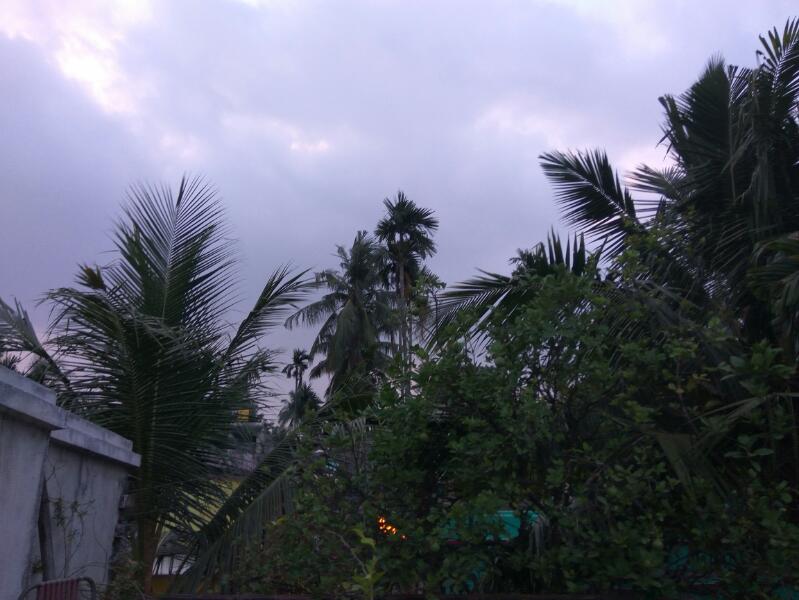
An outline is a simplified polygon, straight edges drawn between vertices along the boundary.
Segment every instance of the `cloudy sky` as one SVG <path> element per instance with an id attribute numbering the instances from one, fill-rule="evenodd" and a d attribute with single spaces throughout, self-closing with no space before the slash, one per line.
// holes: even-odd
<path id="1" fill-rule="evenodd" d="M 658 95 L 688 87 L 712 53 L 722 53 L 731 63 L 754 64 L 758 34 L 792 16 L 789 0 L 613 0 L 421 1 L 401 0 L 292 2 L 281 0 L 0 0 L 0 298 L 16 297 L 31 307 L 44 290 L 71 283 L 78 262 L 108 262 L 109 230 L 128 185 L 139 181 L 176 183 L 184 172 L 204 175 L 219 188 L 243 255 L 242 308 L 253 301 L 268 272 L 283 262 L 319 269 L 333 265 L 334 244 L 350 242 L 357 229 L 372 229 L 381 212 L 381 200 L 401 188 L 419 204 L 434 209 L 440 218 L 439 251 L 431 266 L 449 283 L 469 277 L 476 267 L 503 271 L 516 248 L 533 246 L 557 220 L 557 210 L 535 157 L 547 150 L 603 146 L 620 168 L 661 161 Z M 280 332 L 274 340 L 284 347 L 306 342 L 308 336 Z M 35 310 L 37 324 L 46 321 L 46 309 Z"/>

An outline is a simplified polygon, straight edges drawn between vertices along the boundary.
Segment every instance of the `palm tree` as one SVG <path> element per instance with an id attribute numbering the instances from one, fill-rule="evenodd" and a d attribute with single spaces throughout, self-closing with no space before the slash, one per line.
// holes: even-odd
<path id="1" fill-rule="evenodd" d="M 271 274 L 252 309 L 236 329 L 230 332 L 227 317 L 233 302 L 235 257 L 224 220 L 224 211 L 213 189 L 200 179 L 182 180 L 176 194 L 166 187 L 133 187 L 122 220 L 117 224 L 114 237 L 118 258 L 106 268 L 83 266 L 79 272 L 76 287 L 53 290 L 47 296 L 56 310 L 49 340 L 43 344 L 37 340 L 22 310 L 0 310 L 5 348 L 18 352 L 30 352 L 48 367 L 48 377 L 59 393 L 60 404 L 131 440 L 142 461 L 131 486 L 136 508 L 137 532 L 135 555 L 143 567 L 145 591 L 151 590 L 151 569 L 159 540 L 165 530 L 188 533 L 212 518 L 212 508 L 222 502 L 227 492 L 213 478 L 242 409 L 252 409 L 266 397 L 261 381 L 263 373 L 274 370 L 273 355 L 258 342 L 301 298 L 308 285 L 303 273 L 292 274 L 283 267 Z"/>
<path id="2" fill-rule="evenodd" d="M 377 237 L 385 246 L 390 262 L 390 280 L 397 294 L 400 315 L 399 334 L 399 345 L 405 369 L 409 369 L 411 358 L 412 334 L 413 329 L 410 320 L 410 312 L 411 298 L 415 283 L 422 271 L 424 260 L 436 253 L 436 247 L 432 237 L 438 228 L 439 223 L 432 210 L 419 207 L 399 190 L 396 197 L 393 201 L 387 197 L 384 201 L 386 215 L 378 222 L 375 233 Z M 407 394 L 409 384 L 405 382 L 405 391 Z"/>
<path id="3" fill-rule="evenodd" d="M 441 292 L 446 288 L 446 284 L 425 265 L 416 279 L 411 295 L 410 317 L 419 339 L 428 339 L 433 332 L 439 317 Z"/>
<path id="4" fill-rule="evenodd" d="M 660 328 L 690 321 L 703 324 L 709 315 L 719 315 L 739 350 L 762 340 L 782 344 L 790 364 L 799 353 L 798 309 L 799 249 L 796 242 L 799 222 L 799 20 L 791 20 L 781 32 L 775 29 L 762 39 L 758 67 L 751 69 L 729 66 L 720 58 L 712 59 L 696 83 L 680 96 L 661 98 L 666 117 L 663 129 L 671 165 L 658 170 L 642 164 L 622 182 L 603 151 L 551 152 L 541 156 L 542 166 L 553 185 L 567 221 L 600 245 L 612 277 L 602 289 L 608 303 L 628 295 L 649 309 L 645 321 L 620 313 L 603 323 L 620 344 L 635 335 L 651 335 L 653 322 Z M 455 308 L 473 307 L 479 315 L 500 302 L 509 310 L 527 301 L 505 277 L 488 275 L 460 286 L 448 296 Z M 657 434 L 659 443 L 682 480 L 691 467 L 700 477 L 712 472 L 706 460 L 711 442 L 691 439 L 692 424 Z M 736 432 L 732 423 L 749 418 L 764 401 L 728 394 L 728 404 L 713 411 L 713 419 L 724 416 L 726 432 Z M 799 405 L 792 394 L 780 408 L 793 416 L 791 452 L 798 446 Z M 722 359 L 712 344 L 703 342 L 704 362 L 717 365 Z M 643 268 L 631 275 L 624 273 L 628 257 Z M 782 473 L 786 480 L 799 481 L 799 470 Z M 732 439 L 718 434 L 711 443 Z M 784 435 L 770 430 L 771 439 Z"/>
<path id="5" fill-rule="evenodd" d="M 289 378 L 294 378 L 295 382 L 295 391 L 299 389 L 302 384 L 303 376 L 304 372 L 308 369 L 310 359 L 310 355 L 305 350 L 299 349 L 294 349 L 292 356 L 292 362 L 284 366 L 282 372 Z"/>
<path id="6" fill-rule="evenodd" d="M 643 165 L 629 175 L 629 188 L 622 185 L 603 151 L 542 154 L 542 168 L 554 184 L 567 221 L 583 230 L 590 237 L 604 241 L 604 256 L 613 261 L 625 249 L 632 246 L 650 266 L 650 276 L 713 310 L 727 310 L 741 317 L 741 328 L 752 340 L 767 331 L 772 339 L 780 334 L 777 328 L 772 329 L 772 308 L 753 291 L 748 274 L 754 265 L 763 266 L 773 254 L 759 249 L 784 247 L 775 242 L 799 231 L 797 193 L 799 182 L 799 18 L 788 22 L 781 33 L 775 29 L 761 39 L 760 64 L 754 69 L 727 66 L 721 58 L 713 58 L 695 84 L 679 97 L 667 95 L 660 100 L 665 110 L 664 135 L 672 165 L 660 170 Z M 634 198 L 632 193 L 643 193 L 658 199 Z"/>
<path id="7" fill-rule="evenodd" d="M 306 383 L 301 383 L 296 389 L 289 393 L 289 398 L 279 413 L 278 420 L 280 425 L 293 427 L 299 424 L 309 413 L 318 411 L 321 406 L 321 401 L 319 397 L 310 385 Z"/>
<path id="8" fill-rule="evenodd" d="M 546 244 L 540 243 L 530 250 L 518 250 L 517 255 L 509 262 L 515 267 L 510 275 L 481 271 L 481 275 L 455 285 L 441 295 L 435 327 L 430 340 L 434 349 L 452 338 L 462 338 L 471 334 L 482 335 L 477 330 L 480 324 L 498 309 L 510 314 L 514 308 L 527 302 L 536 291 L 536 285 L 530 285 L 530 280 L 556 274 L 561 271 L 567 271 L 579 276 L 599 278 L 598 264 L 601 252 L 587 253 L 584 237 L 575 235 L 573 241 L 568 241 L 564 249 L 560 238 L 553 229 L 548 235 Z"/>
<path id="9" fill-rule="evenodd" d="M 383 365 L 392 351 L 392 345 L 385 339 L 393 327 L 393 295 L 382 288 L 381 274 L 384 269 L 380 249 L 373 238 L 361 231 L 356 236 L 350 249 L 339 246 L 337 252 L 340 262 L 340 270 L 325 270 L 316 275 L 316 286 L 328 290 L 321 298 L 299 310 L 287 319 L 286 326 L 290 329 L 300 324 L 320 327 L 310 351 L 311 357 L 322 356 L 310 373 L 312 379 L 327 373 L 331 378 L 327 393 L 329 397 L 355 376 L 366 378 Z"/>
<path id="10" fill-rule="evenodd" d="M 13 306 L 0 299 L 0 354 L 4 366 L 14 369 L 29 378 L 60 391 L 57 400 L 62 405 L 70 396 L 69 381 L 39 339 L 29 316 L 23 306 L 16 300 Z"/>

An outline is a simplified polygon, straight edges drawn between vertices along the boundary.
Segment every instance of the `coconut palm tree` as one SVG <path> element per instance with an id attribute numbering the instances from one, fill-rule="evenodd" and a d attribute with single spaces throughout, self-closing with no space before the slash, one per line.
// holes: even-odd
<path id="1" fill-rule="evenodd" d="M 307 351 L 300 349 L 294 349 L 292 356 L 292 360 L 290 364 L 285 365 L 282 371 L 288 378 L 294 378 L 295 382 L 295 391 L 299 389 L 302 384 L 304 372 L 308 369 L 310 358 L 311 358 Z"/>
<path id="2" fill-rule="evenodd" d="M 280 425 L 293 427 L 300 423 L 309 413 L 318 411 L 322 404 L 320 398 L 309 384 L 305 383 L 301 383 L 296 389 L 289 393 L 289 398 L 279 413 L 278 420 Z"/>
<path id="3" fill-rule="evenodd" d="M 434 348 L 454 337 L 459 338 L 476 333 L 480 338 L 480 333 L 475 329 L 492 313 L 499 308 L 510 314 L 515 306 L 521 305 L 528 301 L 537 288 L 528 284 L 531 278 L 557 274 L 561 269 L 577 275 L 595 278 L 599 277 L 598 264 L 601 252 L 587 252 L 583 236 L 575 235 L 573 240 L 567 241 L 565 248 L 556 232 L 552 230 L 548 235 L 546 244 L 540 243 L 530 250 L 519 250 L 516 257 L 509 260 L 514 269 L 510 275 L 482 271 L 480 275 L 464 282 L 456 284 L 441 295 L 435 327 L 430 340 Z"/>
<path id="4" fill-rule="evenodd" d="M 382 287 L 383 257 L 377 242 L 362 230 L 356 236 L 350 249 L 338 246 L 337 252 L 340 262 L 339 270 L 325 270 L 316 275 L 316 286 L 328 290 L 320 299 L 302 308 L 287 319 L 286 326 L 290 329 L 299 325 L 318 326 L 319 330 L 310 350 L 311 357 L 322 356 L 309 374 L 313 379 L 324 374 L 329 376 L 328 397 L 355 377 L 367 378 L 383 365 L 392 351 L 392 344 L 387 339 L 394 326 L 393 318 L 394 296 Z"/>
<path id="5" fill-rule="evenodd" d="M 189 533 L 211 518 L 212 507 L 220 505 L 227 493 L 213 478 L 242 409 L 254 409 L 265 396 L 261 375 L 274 369 L 273 353 L 261 346 L 260 339 L 300 300 L 308 284 L 303 273 L 293 274 L 283 267 L 268 278 L 254 306 L 235 330 L 230 330 L 227 319 L 234 299 L 235 253 L 225 224 L 223 208 L 213 189 L 200 179 L 182 180 L 175 194 L 167 187 L 133 187 L 123 215 L 114 232 L 117 260 L 105 267 L 81 267 L 75 287 L 52 290 L 47 296 L 56 314 L 47 343 L 38 342 L 23 310 L 0 310 L 4 346 L 12 351 L 30 353 L 46 366 L 49 379 L 58 391 L 60 404 L 131 440 L 142 461 L 132 483 L 137 523 L 135 554 L 143 567 L 145 591 L 151 590 L 151 568 L 159 540 L 166 529 Z"/>

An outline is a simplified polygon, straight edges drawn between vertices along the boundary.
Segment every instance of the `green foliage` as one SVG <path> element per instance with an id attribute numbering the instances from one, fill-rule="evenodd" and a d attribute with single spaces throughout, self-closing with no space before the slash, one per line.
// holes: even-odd
<path id="1" fill-rule="evenodd" d="M 103 600 L 144 600 L 148 597 L 144 594 L 141 582 L 143 577 L 141 564 L 130 559 L 121 559 L 110 566 L 110 582 L 106 587 L 102 594 Z"/>
<path id="2" fill-rule="evenodd" d="M 591 253 L 578 235 L 564 250 L 557 236 L 517 256 L 512 275 L 485 273 L 438 296 L 434 292 L 436 326 L 429 348 L 410 349 L 407 298 L 417 261 L 435 250 L 429 235 L 437 226 L 428 210 L 416 213 L 418 227 L 401 231 L 402 216 L 417 208 L 403 196 L 390 203 L 376 234 L 387 246 L 400 320 L 386 335 L 400 334 L 398 358 L 384 362 L 367 401 L 358 401 L 368 435 L 367 453 L 332 424 L 305 440 L 311 450 L 294 461 L 296 504 L 285 520 L 268 525 L 263 550 L 278 558 L 280 535 L 292 532 L 303 548 L 284 566 L 294 582 L 269 583 L 276 567 L 263 572 L 266 591 L 299 589 L 371 596 L 384 592 L 584 592 L 627 591 L 639 597 L 771 598 L 797 586 L 794 566 L 799 560 L 799 426 L 796 375 L 797 256 L 799 157 L 799 20 L 764 36 L 757 68 L 733 67 L 714 57 L 686 93 L 661 98 L 669 165 L 660 169 L 642 165 L 624 179 L 616 173 L 604 151 L 550 152 L 540 157 L 567 220 L 600 247 Z"/>
<path id="3" fill-rule="evenodd" d="M 376 231 L 387 252 L 364 252 L 367 257 L 389 256 L 390 285 L 369 278 L 374 270 L 352 271 L 357 252 L 373 245 L 364 233 L 342 257 L 342 273 L 363 275 L 370 285 L 353 285 L 354 277 L 328 280 L 329 295 L 294 318 L 321 323 L 328 344 L 336 330 L 357 332 L 338 345 L 357 358 L 342 372 L 355 373 L 372 385 L 337 389 L 343 412 L 327 406 L 325 426 L 303 437 L 290 471 L 295 502 L 288 514 L 267 524 L 259 549 L 268 565 L 256 581 L 239 581 L 238 590 L 356 593 L 370 598 L 383 592 L 629 592 L 640 597 L 676 598 L 698 593 L 718 598 L 775 597 L 796 585 L 793 565 L 799 561 L 799 426 L 796 380 L 796 232 L 799 228 L 795 189 L 799 189 L 799 21 L 790 21 L 782 32 L 769 32 L 756 69 L 733 67 L 713 58 L 695 84 L 680 96 L 663 96 L 664 132 L 671 164 L 663 170 L 643 165 L 623 180 L 602 150 L 545 153 L 540 160 L 568 220 L 600 247 L 592 253 L 578 235 L 563 248 L 557 234 L 514 259 L 512 275 L 485 273 L 437 297 L 434 284 L 426 287 L 435 304 L 436 327 L 429 348 L 411 348 L 409 316 L 422 317 L 424 304 L 409 302 L 408 293 L 426 289 L 420 261 L 435 250 L 431 236 L 438 222 L 403 196 L 386 203 L 388 214 Z M 393 285 L 392 323 L 363 300 Z M 399 350 L 392 361 L 368 362 L 362 356 L 398 334 Z M 339 418 L 362 414 L 366 435 L 357 440 Z M 413 227 L 400 226 L 414 210 Z M 336 341 L 324 360 L 335 359 Z"/>
<path id="4" fill-rule="evenodd" d="M 360 573 L 353 574 L 351 583 L 345 587 L 349 592 L 360 593 L 368 600 L 374 600 L 376 590 L 376 586 L 384 574 L 378 567 L 378 555 L 376 551 L 376 543 L 374 539 L 365 535 L 362 527 L 358 526 L 352 529 L 361 545 L 367 547 L 372 556 L 366 560 L 359 559 L 356 552 L 349 548 L 360 567 Z"/>
<path id="5" fill-rule="evenodd" d="M 355 500 L 360 464 L 364 459 L 362 428 L 356 423 L 329 422 L 314 436 L 305 436 L 296 448 L 296 460 L 283 474 L 291 481 L 292 509 L 289 513 L 270 518 L 256 536 L 252 537 L 238 555 L 229 579 L 216 581 L 216 587 L 227 591 L 271 594 L 303 592 L 317 596 L 358 591 L 370 597 L 380 576 L 373 541 L 368 534 L 375 528 L 364 521 Z"/>
<path id="6" fill-rule="evenodd" d="M 670 325 L 658 324 L 658 295 L 609 296 L 606 287 L 565 270 L 524 280 L 537 291 L 528 302 L 509 311 L 497 310 L 484 326 L 490 339 L 486 354 L 476 361 L 461 345 L 451 344 L 417 369 L 412 397 L 402 398 L 393 387 L 385 387 L 368 415 L 370 438 L 368 457 L 357 469 L 331 468 L 349 444 L 326 435 L 316 441 L 317 466 L 297 485 L 303 498 L 287 521 L 313 534 L 314 551 L 324 556 L 301 572 L 320 586 L 368 595 L 377 591 L 596 592 L 626 590 L 648 597 L 673 597 L 703 589 L 723 598 L 769 596 L 791 581 L 793 562 L 799 559 L 799 529 L 793 517 L 797 490 L 788 473 L 793 442 L 788 407 L 781 393 L 794 371 L 767 342 L 748 348 L 736 346 L 718 323 L 677 320 Z M 345 549 L 359 546 L 352 539 L 353 526 L 376 543 L 373 556 L 362 550 L 355 559 L 342 558 Z M 615 334 L 621 319 L 643 323 L 621 342 Z M 397 530 L 381 531 L 376 520 L 382 516 Z M 501 514 L 515 514 L 515 529 L 496 516 Z"/>

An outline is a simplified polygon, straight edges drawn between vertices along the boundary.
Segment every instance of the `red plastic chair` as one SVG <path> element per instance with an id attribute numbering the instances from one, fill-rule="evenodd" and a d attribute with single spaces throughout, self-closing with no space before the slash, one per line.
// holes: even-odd
<path id="1" fill-rule="evenodd" d="M 74 579 L 54 580 L 46 581 L 29 587 L 20 595 L 18 600 L 26 600 L 29 593 L 35 590 L 36 592 L 35 600 L 97 600 L 97 591 L 95 583 L 91 578 L 85 577 Z M 88 596 L 82 593 L 81 586 L 82 581 L 87 584 L 88 590 L 84 586 L 83 591 L 88 591 Z"/>

